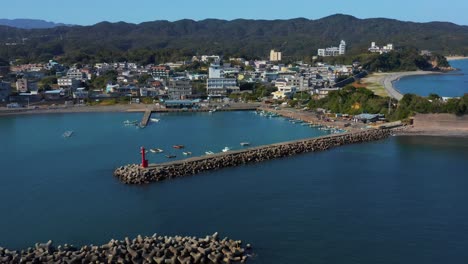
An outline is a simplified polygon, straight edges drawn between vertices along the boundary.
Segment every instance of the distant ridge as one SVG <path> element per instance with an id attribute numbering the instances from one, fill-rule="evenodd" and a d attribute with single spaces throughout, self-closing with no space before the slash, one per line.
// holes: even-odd
<path id="1" fill-rule="evenodd" d="M 18 28 L 23 29 L 45 29 L 57 27 L 62 26 L 72 26 L 66 24 L 60 23 L 56 23 L 43 20 L 33 19 L 0 19 L 0 25 Z"/>
<path id="2" fill-rule="evenodd" d="M 72 62 L 104 61 L 127 60 L 154 63 L 190 58 L 194 55 L 211 54 L 251 58 L 267 58 L 270 49 L 277 49 L 283 52 L 283 57 L 289 59 L 310 57 L 317 54 L 317 49 L 338 45 L 341 40 L 345 40 L 347 44 L 347 54 L 354 55 L 366 52 L 372 41 L 382 46 L 392 42 L 396 48 L 409 47 L 441 53 L 445 55 L 455 54 L 468 55 L 468 27 L 445 22 L 416 23 L 383 18 L 360 19 L 349 15 L 337 14 L 314 20 L 302 18 L 279 20 L 260 20 L 238 19 L 233 20 L 207 19 L 198 21 L 187 19 L 172 22 L 160 20 L 136 24 L 121 22 L 103 22 L 90 26 L 76 26 L 29 30 L 0 26 L 0 57 L 12 59 L 24 58 L 30 61 L 46 61 L 52 57 L 59 56 Z"/>

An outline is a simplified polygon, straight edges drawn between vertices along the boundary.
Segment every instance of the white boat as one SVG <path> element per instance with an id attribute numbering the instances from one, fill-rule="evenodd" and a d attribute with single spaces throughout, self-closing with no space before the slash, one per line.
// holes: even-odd
<path id="1" fill-rule="evenodd" d="M 208 155 L 214 155 L 214 152 L 210 151 L 206 151 L 205 154 Z"/>
<path id="2" fill-rule="evenodd" d="M 231 150 L 229 147 L 224 147 L 222 150 L 222 152 L 227 152 Z"/>
<path id="3" fill-rule="evenodd" d="M 153 148 L 155 149 L 151 149 L 149 150 L 153 153 L 162 153 L 163 151 L 164 150 L 157 148 Z"/>
<path id="4" fill-rule="evenodd" d="M 151 123 L 152 122 L 155 122 L 156 123 L 160 121 L 160 119 L 152 118 L 150 118 Z"/>
<path id="5" fill-rule="evenodd" d="M 246 146 L 250 146 L 250 143 L 248 142 L 241 142 L 240 145 L 245 147 Z"/>
<path id="6" fill-rule="evenodd" d="M 73 135 L 73 131 L 65 131 L 62 136 L 66 138 L 71 137 Z"/>
<path id="7" fill-rule="evenodd" d="M 138 121 L 133 121 L 127 120 L 123 122 L 125 126 L 126 125 L 134 125 L 138 124 Z"/>
<path id="8" fill-rule="evenodd" d="M 193 154 L 190 152 L 183 152 L 183 155 L 188 156 Z"/>

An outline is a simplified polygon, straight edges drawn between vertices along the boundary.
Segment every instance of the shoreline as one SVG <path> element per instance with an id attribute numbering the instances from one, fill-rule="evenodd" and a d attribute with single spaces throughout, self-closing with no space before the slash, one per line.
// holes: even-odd
<path id="1" fill-rule="evenodd" d="M 468 59 L 468 57 L 462 56 L 446 56 L 447 61 L 453 61 L 460 60 L 464 60 Z"/>
<path id="2" fill-rule="evenodd" d="M 390 97 L 397 99 L 398 101 L 402 99 L 404 95 L 396 88 L 395 83 L 396 82 L 400 80 L 405 77 L 416 76 L 428 75 L 439 74 L 443 74 L 443 72 L 421 71 L 412 71 L 410 72 L 398 72 L 386 74 L 382 76 L 380 80 L 380 84 L 385 88 Z"/>
<path id="3" fill-rule="evenodd" d="M 163 113 L 168 112 L 206 112 L 210 110 L 209 108 L 197 110 L 189 109 L 188 110 L 176 109 L 157 108 L 153 105 L 137 104 L 128 105 L 122 104 L 121 105 L 103 106 L 58 106 L 52 109 L 43 108 L 35 109 L 8 109 L 0 106 L 0 117 L 5 116 L 28 115 L 51 114 L 62 114 L 85 113 L 134 113 L 139 112 L 143 113 L 147 110 L 152 110 L 152 112 L 159 112 Z M 234 111 L 253 110 L 261 106 L 258 104 L 240 104 L 238 105 L 232 105 L 229 107 L 219 109 L 219 111 Z"/>

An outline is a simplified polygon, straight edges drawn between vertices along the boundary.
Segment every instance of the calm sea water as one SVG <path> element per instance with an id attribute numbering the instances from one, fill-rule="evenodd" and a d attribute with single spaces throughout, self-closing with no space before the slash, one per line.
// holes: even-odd
<path id="1" fill-rule="evenodd" d="M 0 119 L 0 135 L 3 140 L 0 150 L 1 181 L 0 188 L 0 245 L 15 249 L 30 246 L 37 242 L 52 239 L 57 243 L 100 244 L 111 239 L 140 234 L 191 235 L 203 236 L 214 232 L 250 243 L 254 246 L 256 255 L 249 263 L 465 263 L 468 259 L 468 191 L 468 139 L 412 137 L 393 137 L 387 140 L 338 148 L 325 152 L 308 154 L 257 164 L 222 170 L 141 187 L 123 185 L 112 177 L 113 168 L 125 163 L 138 161 L 138 146 L 155 145 L 167 149 L 174 144 L 184 144 L 197 153 L 208 149 L 219 150 L 225 146 L 237 146 L 238 142 L 247 140 L 258 144 L 319 135 L 319 131 L 295 125 L 281 119 L 265 119 L 248 112 L 207 114 L 163 115 L 160 123 L 141 130 L 122 126 L 122 120 L 140 118 L 138 114 L 78 114 L 11 117 Z M 73 129 L 76 134 L 66 140 L 60 136 L 66 129 Z"/>
<path id="2" fill-rule="evenodd" d="M 466 93 L 468 93 L 468 60 L 458 60 L 449 62 L 451 65 L 459 70 L 451 73 L 439 75 L 409 76 L 403 78 L 399 81 L 395 83 L 396 88 L 402 93 L 412 93 L 424 96 L 434 93 L 444 97 L 457 97 L 462 96 Z"/>

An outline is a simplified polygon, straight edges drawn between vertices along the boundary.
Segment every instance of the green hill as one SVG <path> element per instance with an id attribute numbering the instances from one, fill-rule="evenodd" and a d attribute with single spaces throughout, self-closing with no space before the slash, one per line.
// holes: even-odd
<path id="1" fill-rule="evenodd" d="M 318 48 L 338 45 L 342 38 L 348 43 L 348 54 L 358 54 L 366 51 L 372 40 L 379 44 L 394 43 L 396 47 L 413 47 L 430 50 L 444 54 L 459 54 L 468 55 L 468 27 L 444 22 L 418 23 L 379 18 L 371 19 L 359 19 L 346 15 L 335 15 L 316 20 L 310 20 L 301 18 L 287 20 L 247 20 L 241 19 L 229 21 L 210 19 L 200 21 L 182 20 L 173 22 L 163 21 L 146 22 L 137 25 L 122 22 L 114 23 L 104 22 L 91 26 L 58 27 L 49 29 L 33 29 L 29 30 L 0 26 L 0 57 L 9 59 L 21 58 L 27 61 L 47 60 L 54 56 L 62 56 L 66 60 L 90 61 L 99 60 L 111 61 L 116 60 L 136 60 L 142 62 L 162 62 L 200 54 L 222 54 L 232 56 L 243 56 L 248 58 L 266 57 L 272 48 L 280 49 L 287 58 L 299 59 L 315 55 Z M 5 43 L 17 43 L 17 45 L 5 45 Z"/>

